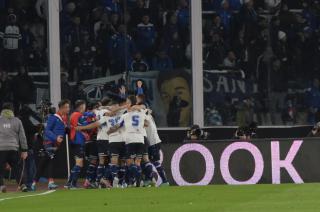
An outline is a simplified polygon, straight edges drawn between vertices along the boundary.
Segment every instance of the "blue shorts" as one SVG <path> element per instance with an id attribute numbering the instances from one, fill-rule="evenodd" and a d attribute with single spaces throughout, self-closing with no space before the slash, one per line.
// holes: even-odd
<path id="1" fill-rule="evenodd" d="M 71 149 L 75 158 L 78 159 L 83 159 L 85 155 L 85 147 L 84 145 L 72 144 L 71 147 Z"/>
<path id="2" fill-rule="evenodd" d="M 148 147 L 148 150 L 149 158 L 151 162 L 155 162 L 160 160 L 160 156 L 161 144 L 159 143 Z"/>

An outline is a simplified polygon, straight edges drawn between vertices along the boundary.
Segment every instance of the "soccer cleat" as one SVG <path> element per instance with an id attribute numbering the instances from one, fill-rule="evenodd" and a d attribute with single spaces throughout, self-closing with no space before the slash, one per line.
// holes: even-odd
<path id="1" fill-rule="evenodd" d="M 78 190 L 80 188 L 74 185 L 71 185 L 69 188 L 69 190 Z"/>
<path id="2" fill-rule="evenodd" d="M 69 182 L 67 182 L 64 186 L 65 189 L 69 189 L 71 187 L 71 183 Z"/>
<path id="3" fill-rule="evenodd" d="M 23 183 L 20 187 L 20 191 L 24 192 L 28 192 L 28 189 L 26 185 L 24 184 Z"/>
<path id="4" fill-rule="evenodd" d="M 6 193 L 7 191 L 6 186 L 2 185 L 4 186 L 0 186 L 0 192 L 2 193 Z"/>
<path id="5" fill-rule="evenodd" d="M 48 184 L 48 190 L 53 190 L 58 188 L 58 185 L 52 182 Z"/>
<path id="6" fill-rule="evenodd" d="M 169 182 L 164 183 L 160 184 L 159 188 L 160 187 L 166 187 L 170 186 Z"/>
<path id="7" fill-rule="evenodd" d="M 120 188 L 124 189 L 128 187 L 128 186 L 124 181 L 120 186 Z"/>
<path id="8" fill-rule="evenodd" d="M 112 187 L 114 188 L 118 188 L 119 186 L 119 180 L 116 176 L 113 180 Z"/>
<path id="9" fill-rule="evenodd" d="M 36 184 L 34 183 L 33 182 L 30 188 L 31 191 L 36 191 Z"/>

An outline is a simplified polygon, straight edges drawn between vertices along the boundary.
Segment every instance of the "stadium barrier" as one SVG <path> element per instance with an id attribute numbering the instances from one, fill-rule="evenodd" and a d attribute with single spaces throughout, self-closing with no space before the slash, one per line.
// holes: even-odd
<path id="1" fill-rule="evenodd" d="M 162 162 L 168 176 L 169 180 L 172 185 L 197 185 L 220 184 L 232 184 L 236 185 L 243 184 L 269 184 L 292 183 L 303 183 L 320 182 L 320 170 L 319 166 L 320 162 L 320 140 L 316 138 L 304 138 L 302 139 L 258 139 L 248 142 L 227 140 L 217 141 L 210 141 L 194 143 L 166 143 L 162 144 Z M 55 171 L 57 177 L 66 177 L 65 153 L 63 149 L 58 155 L 57 162 L 59 165 Z"/>

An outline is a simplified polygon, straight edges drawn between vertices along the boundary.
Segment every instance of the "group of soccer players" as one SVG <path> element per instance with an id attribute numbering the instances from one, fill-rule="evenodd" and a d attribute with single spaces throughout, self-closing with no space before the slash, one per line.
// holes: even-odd
<path id="1" fill-rule="evenodd" d="M 160 140 L 154 120 L 152 116 L 152 111 L 146 106 L 144 94 L 137 96 L 129 96 L 125 99 L 121 98 L 105 98 L 100 102 L 92 106 L 87 107 L 86 102 L 82 100 L 75 101 L 75 110 L 70 117 L 70 121 L 69 146 L 74 156 L 75 164 L 71 169 L 69 179 L 64 187 L 70 189 L 74 189 L 78 188 L 78 180 L 80 173 L 84 166 L 86 158 L 88 162 L 84 187 L 87 188 L 116 188 L 137 187 L 144 186 L 149 187 L 154 186 L 159 176 L 162 182 L 160 186 L 168 186 L 169 184 L 164 170 L 160 161 Z M 54 189 L 55 185 L 48 188 Z"/>

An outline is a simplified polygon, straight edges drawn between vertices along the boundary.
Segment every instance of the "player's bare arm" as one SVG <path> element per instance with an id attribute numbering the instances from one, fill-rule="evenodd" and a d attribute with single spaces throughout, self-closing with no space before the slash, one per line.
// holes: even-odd
<path id="1" fill-rule="evenodd" d="M 107 133 L 109 135 L 117 131 L 121 126 L 120 125 L 116 125 L 116 126 L 110 128 Z"/>
<path id="2" fill-rule="evenodd" d="M 78 131 L 87 130 L 88 130 L 97 128 L 101 125 L 98 121 L 96 122 L 95 122 L 86 126 L 78 126 L 74 128 Z"/>

